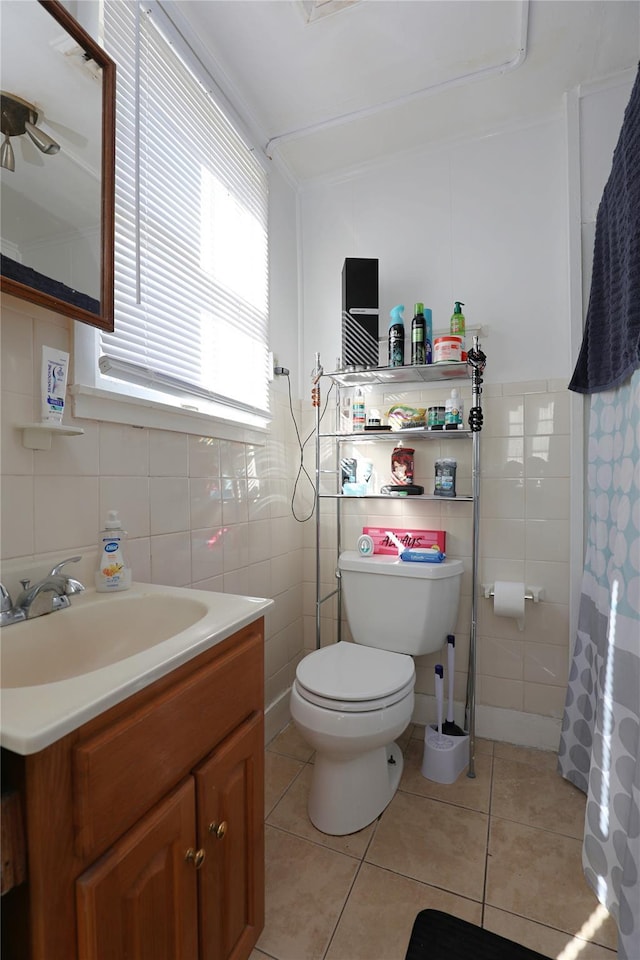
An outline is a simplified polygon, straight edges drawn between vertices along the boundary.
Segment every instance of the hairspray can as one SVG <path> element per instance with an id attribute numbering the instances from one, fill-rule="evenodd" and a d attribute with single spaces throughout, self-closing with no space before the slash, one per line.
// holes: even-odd
<path id="1" fill-rule="evenodd" d="M 415 450 L 411 448 L 401 446 L 394 448 L 392 453 L 391 464 L 391 485 L 413 485 L 414 463 L 413 457 Z"/>

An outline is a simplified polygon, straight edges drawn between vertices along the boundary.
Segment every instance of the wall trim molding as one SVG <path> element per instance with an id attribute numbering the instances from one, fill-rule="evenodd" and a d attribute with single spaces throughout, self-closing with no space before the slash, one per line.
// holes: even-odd
<path id="1" fill-rule="evenodd" d="M 291 719 L 289 706 L 290 692 L 290 687 L 288 689 L 268 705 L 265 705 L 265 745 L 269 744 L 287 725 Z"/>
<path id="2" fill-rule="evenodd" d="M 561 731 L 561 718 L 548 717 L 505 708 L 476 704 L 476 714 L 475 731 L 477 737 L 547 750 L 557 750 Z M 436 714 L 436 702 L 434 696 L 417 693 L 415 697 L 415 703 L 412 722 L 424 725 L 434 722 Z M 464 717 L 464 704 L 455 703 L 454 714 L 456 722 L 462 725 Z"/>

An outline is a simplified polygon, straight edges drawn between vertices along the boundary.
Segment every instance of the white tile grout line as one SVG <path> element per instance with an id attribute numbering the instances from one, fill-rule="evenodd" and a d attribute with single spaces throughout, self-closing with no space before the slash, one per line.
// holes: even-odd
<path id="1" fill-rule="evenodd" d="M 490 758 L 491 762 L 489 793 L 489 805 L 487 813 L 487 829 L 485 855 L 485 860 L 483 884 L 481 912 L 481 925 L 484 929 L 485 912 L 487 888 L 488 864 L 490 838 L 491 834 L 493 792 L 494 764 L 494 754 L 493 751 Z"/>

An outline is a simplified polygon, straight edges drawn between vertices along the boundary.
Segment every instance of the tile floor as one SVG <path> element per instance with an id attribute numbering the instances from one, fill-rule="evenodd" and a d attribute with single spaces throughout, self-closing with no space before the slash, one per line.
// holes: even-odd
<path id="1" fill-rule="evenodd" d="M 560 960 L 615 960 L 616 927 L 587 886 L 581 870 L 581 840 L 585 803 L 584 795 L 556 773 L 556 754 L 479 739 L 476 746 L 476 779 L 469 779 L 464 772 L 453 785 L 438 784 L 421 777 L 423 727 L 411 725 L 401 739 L 406 764 L 398 792 L 378 820 L 360 832 L 346 837 L 331 837 L 317 831 L 307 818 L 306 805 L 313 760 L 312 752 L 291 723 L 267 748 L 265 806 L 266 842 L 266 924 L 250 960 L 404 960 L 415 914 L 426 907 L 449 912 Z"/>

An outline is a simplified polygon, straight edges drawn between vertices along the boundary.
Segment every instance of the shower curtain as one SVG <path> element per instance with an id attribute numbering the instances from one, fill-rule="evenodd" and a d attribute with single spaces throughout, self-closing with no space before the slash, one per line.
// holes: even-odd
<path id="1" fill-rule="evenodd" d="M 611 171 L 597 213 L 591 288 L 582 344 L 569 389 L 589 395 L 589 431 L 586 456 L 588 524 L 586 551 L 577 628 L 564 712 L 558 758 L 559 772 L 587 794 L 582 860 L 586 879 L 618 924 L 618 955 L 621 960 L 640 960 L 640 72 L 639 68 L 613 157 Z"/>
<path id="2" fill-rule="evenodd" d="M 591 395 L 587 465 L 589 525 L 577 634 L 573 653 L 559 751 L 559 772 L 587 794 L 583 855 L 584 874 L 598 897 L 617 921 L 619 936 L 618 956 L 624 960 L 640 960 L 640 454 L 640 369 L 623 386 Z"/>

